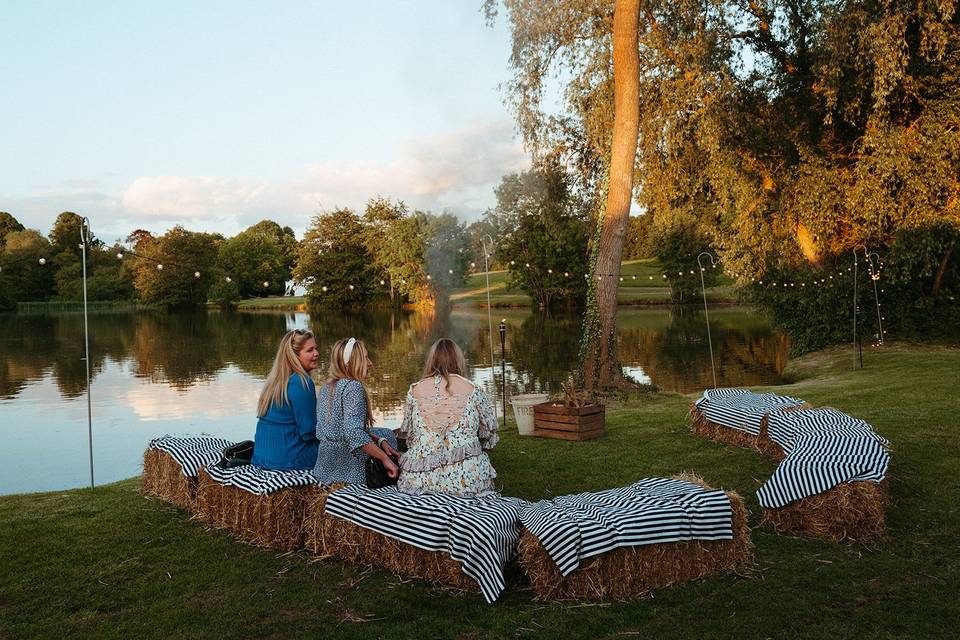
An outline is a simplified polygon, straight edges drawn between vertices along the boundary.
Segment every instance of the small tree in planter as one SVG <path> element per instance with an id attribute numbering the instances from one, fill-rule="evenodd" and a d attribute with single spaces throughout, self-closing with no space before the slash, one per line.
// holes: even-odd
<path id="1" fill-rule="evenodd" d="M 592 392 L 580 389 L 572 379 L 562 384 L 563 391 L 556 399 L 534 406 L 534 436 L 575 441 L 581 441 L 600 437 L 606 434 L 605 425 L 605 406 L 598 402 Z"/>

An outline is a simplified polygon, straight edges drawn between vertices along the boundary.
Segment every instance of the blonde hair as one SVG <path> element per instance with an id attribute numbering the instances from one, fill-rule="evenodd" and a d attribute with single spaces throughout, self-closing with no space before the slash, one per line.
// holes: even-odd
<path id="1" fill-rule="evenodd" d="M 453 374 L 462 376 L 466 370 L 464 355 L 460 347 L 453 341 L 447 338 L 441 338 L 430 347 L 427 355 L 422 377 L 425 378 L 439 375 L 445 380 L 445 388 L 449 393 L 450 381 L 449 376 Z"/>
<path id="2" fill-rule="evenodd" d="M 344 351 L 350 339 L 340 339 L 331 348 L 328 374 L 325 384 L 329 387 L 328 392 L 329 400 L 327 412 L 328 417 L 332 410 L 336 384 L 340 379 L 358 380 L 363 388 L 366 402 L 366 410 L 365 423 L 368 427 L 374 423 L 372 412 L 372 401 L 369 391 L 363 381 L 368 376 L 368 352 L 362 340 L 355 340 L 348 362 L 344 360 Z"/>
<path id="3" fill-rule="evenodd" d="M 289 403 L 287 391 L 288 382 L 291 375 L 295 374 L 299 375 L 304 389 L 308 386 L 307 382 L 309 375 L 303 367 L 298 357 L 306 342 L 314 337 L 310 331 L 297 329 L 286 333 L 281 340 L 271 369 L 266 379 L 264 387 L 259 397 L 257 415 L 261 417 L 267 413 L 272 405 L 280 407 Z"/>

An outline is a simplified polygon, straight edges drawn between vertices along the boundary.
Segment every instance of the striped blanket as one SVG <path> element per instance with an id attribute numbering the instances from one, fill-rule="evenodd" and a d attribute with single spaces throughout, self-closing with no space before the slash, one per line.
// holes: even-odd
<path id="1" fill-rule="evenodd" d="M 746 432 L 752 435 L 758 435 L 764 415 L 779 409 L 800 406 L 805 401 L 789 396 L 782 396 L 770 393 L 757 394 L 741 388 L 706 389 L 702 397 L 695 402 L 698 409 L 710 422 Z"/>
<path id="2" fill-rule="evenodd" d="M 757 492 L 760 504 L 765 508 L 780 508 L 796 500 L 824 492 L 843 483 L 862 481 L 881 482 L 885 477 L 889 463 L 888 442 L 873 431 L 869 424 L 834 409 L 801 410 L 769 416 L 768 427 L 771 437 L 779 443 L 788 455 L 771 477 Z"/>
<path id="3" fill-rule="evenodd" d="M 521 522 L 541 543 L 564 577 L 576 570 L 582 560 L 622 547 L 694 540 L 728 540 L 733 538 L 732 513 L 729 499 L 723 491 L 708 489 L 686 481 L 662 478 L 647 478 L 628 486 L 592 493 L 569 495 L 535 503 L 521 514 Z"/>
<path id="4" fill-rule="evenodd" d="M 184 475 L 188 477 L 196 477 L 200 469 L 220 460 L 223 449 L 235 443 L 224 439 L 205 436 L 185 437 L 175 437 L 167 435 L 150 440 L 148 448 L 161 450 L 169 454 L 180 465 Z"/>
<path id="5" fill-rule="evenodd" d="M 517 524 L 520 512 L 529 504 L 522 500 L 495 495 L 469 498 L 441 495 L 409 495 L 401 493 L 394 486 L 371 490 L 354 484 L 329 494 L 324 512 L 426 551 L 446 553 L 462 565 L 463 572 L 477 582 L 487 603 L 495 601 L 506 586 L 504 567 L 516 554 L 519 537 Z"/>
<path id="6" fill-rule="evenodd" d="M 227 485 L 236 487 L 257 495 L 267 495 L 283 488 L 316 485 L 317 481 L 310 470 L 276 470 L 266 469 L 253 465 L 244 465 L 226 469 L 215 466 L 205 468 L 209 476 L 222 485 Z"/>

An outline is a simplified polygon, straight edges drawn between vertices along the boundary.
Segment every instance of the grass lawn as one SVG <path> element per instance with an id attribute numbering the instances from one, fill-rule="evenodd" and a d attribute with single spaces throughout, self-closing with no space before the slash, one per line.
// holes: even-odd
<path id="1" fill-rule="evenodd" d="M 298 307 L 307 303 L 306 296 L 270 296 L 272 297 L 254 298 L 239 301 L 237 307 L 240 309 L 286 309 Z"/>
<path id="2" fill-rule="evenodd" d="M 958 436 L 960 348 L 901 344 L 865 354 L 866 369 L 852 372 L 849 349 L 815 353 L 791 363 L 793 383 L 776 389 L 865 418 L 893 444 L 888 535 L 871 545 L 829 543 L 753 530 L 757 565 L 742 575 L 716 577 L 655 592 L 651 597 L 623 604 L 534 603 L 519 573 L 499 602 L 486 606 L 482 598 L 330 560 L 314 562 L 304 553 L 283 554 L 237 543 L 228 535 L 190 521 L 185 512 L 139 494 L 137 478 L 91 490 L 0 497 L 0 638 L 359 638 L 655 638 L 954 638 L 960 619 L 960 485 Z M 693 438 L 684 419 L 690 396 L 664 393 L 611 408 L 606 438 L 580 444 L 519 437 L 508 431 L 492 455 L 502 493 L 532 499 L 622 485 L 642 477 L 694 470 L 715 486 L 736 490 L 746 498 L 754 527 L 760 518 L 755 490 L 776 464 L 752 452 Z"/>
<path id="3" fill-rule="evenodd" d="M 669 287 L 665 284 L 658 261 L 654 258 L 622 262 L 620 275 L 623 279 L 618 288 L 618 303 L 625 305 L 661 304 L 669 303 L 670 297 Z M 531 299 L 521 291 L 507 291 L 507 271 L 492 271 L 489 276 L 491 301 L 492 306 L 531 306 Z M 486 278 L 484 272 L 467 277 L 466 285 L 451 295 L 451 302 L 460 305 L 486 305 Z M 723 276 L 720 285 L 707 291 L 708 300 L 719 302 L 736 301 L 736 294 L 732 286 L 732 280 Z"/>

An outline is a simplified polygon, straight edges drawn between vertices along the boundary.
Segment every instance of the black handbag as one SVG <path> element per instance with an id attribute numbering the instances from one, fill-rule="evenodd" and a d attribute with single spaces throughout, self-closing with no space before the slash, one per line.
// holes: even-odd
<path id="1" fill-rule="evenodd" d="M 254 441 L 243 441 L 225 448 L 222 452 L 220 461 L 215 466 L 225 469 L 251 464 L 254 448 Z"/>
<path id="2" fill-rule="evenodd" d="M 365 463 L 365 474 L 367 487 L 371 489 L 376 489 L 397 484 L 399 473 L 397 477 L 390 477 L 387 472 L 386 468 L 380 460 L 372 456 L 368 456 Z"/>

